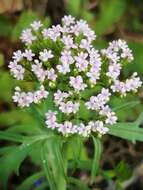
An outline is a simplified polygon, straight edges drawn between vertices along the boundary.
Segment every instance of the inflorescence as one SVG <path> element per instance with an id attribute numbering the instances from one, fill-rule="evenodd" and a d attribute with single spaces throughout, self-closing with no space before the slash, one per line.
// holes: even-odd
<path id="1" fill-rule="evenodd" d="M 32 103 L 39 104 L 44 98 L 47 102 L 49 93 L 52 93 L 52 100 L 55 106 L 54 110 L 49 110 L 46 114 L 46 126 L 51 129 L 56 130 L 66 136 L 74 134 L 78 134 L 85 137 L 89 136 L 93 131 L 101 135 L 105 134 L 109 131 L 107 124 L 114 125 L 117 121 L 117 117 L 115 113 L 108 104 L 114 93 L 120 96 L 125 96 L 129 92 L 136 92 L 142 83 L 136 72 L 128 79 L 124 81 L 120 81 L 120 75 L 125 64 L 131 62 L 133 59 L 132 51 L 128 47 L 126 42 L 120 39 L 109 43 L 109 48 L 98 51 L 94 48 L 93 43 L 96 38 L 94 31 L 90 29 L 86 21 L 82 20 L 76 21 L 74 17 L 70 16 L 64 16 L 62 19 L 62 23 L 47 29 L 40 21 L 34 21 L 29 28 L 23 31 L 20 38 L 25 45 L 24 51 L 19 50 L 13 53 L 13 59 L 9 64 L 11 74 L 18 80 L 24 80 L 37 82 L 38 86 L 38 90 L 31 92 L 23 92 L 20 87 L 16 87 L 13 97 L 13 101 L 21 107 L 29 107 Z M 80 111 L 81 105 L 85 107 L 85 109 L 91 113 L 95 113 L 95 115 L 87 121 L 82 120 L 79 113 Z M 82 95 L 92 89 L 93 93 L 84 97 L 84 96 Z M 62 115 L 62 118 L 57 116 Z"/>

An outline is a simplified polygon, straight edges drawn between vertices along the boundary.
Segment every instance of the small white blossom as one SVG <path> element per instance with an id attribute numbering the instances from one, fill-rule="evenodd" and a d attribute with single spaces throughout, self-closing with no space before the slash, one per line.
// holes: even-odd
<path id="1" fill-rule="evenodd" d="M 24 53 L 23 52 L 23 56 L 27 58 L 28 61 L 32 61 L 32 60 L 35 55 L 34 52 L 33 54 L 31 49 L 26 49 Z"/>
<path id="2" fill-rule="evenodd" d="M 84 90 L 87 86 L 83 81 L 82 77 L 80 75 L 75 77 L 70 77 L 70 84 L 74 89 L 75 91 L 79 92 L 80 90 Z"/>
<path id="3" fill-rule="evenodd" d="M 58 68 L 59 73 L 65 74 L 70 72 L 70 66 L 68 64 L 64 63 L 65 64 L 57 65 L 57 70 Z"/>
<path id="4" fill-rule="evenodd" d="M 43 51 L 38 54 L 40 55 L 39 58 L 40 60 L 44 62 L 45 62 L 54 57 L 51 50 L 47 51 L 49 50 L 45 49 Z"/>
<path id="5" fill-rule="evenodd" d="M 86 53 L 81 52 L 76 56 L 75 57 L 76 63 L 76 67 L 77 67 L 79 71 L 85 71 L 87 69 L 88 65 L 88 61 L 86 60 L 88 56 L 88 54 Z"/>
<path id="6" fill-rule="evenodd" d="M 13 53 L 13 57 L 12 58 L 17 62 L 21 61 L 23 57 L 23 52 L 22 54 L 21 50 L 19 50 Z"/>
<path id="7" fill-rule="evenodd" d="M 67 16 L 66 14 L 62 19 L 62 21 L 64 25 L 68 26 L 75 23 L 75 18 L 70 15 Z"/>
<path id="8" fill-rule="evenodd" d="M 51 68 L 50 70 L 47 70 L 47 76 L 49 80 L 55 81 L 57 77 L 56 73 L 55 75 L 55 70 Z"/>
<path id="9" fill-rule="evenodd" d="M 36 31 L 40 29 L 38 28 L 41 28 L 43 26 L 41 22 L 42 21 L 34 21 L 31 25 L 31 26 L 35 32 Z"/>
<path id="10" fill-rule="evenodd" d="M 31 44 L 32 44 L 33 41 L 36 40 L 36 36 L 33 35 L 31 29 L 25 29 L 27 30 L 23 30 L 23 31 L 20 38 L 22 41 L 23 42 L 28 45 Z"/>

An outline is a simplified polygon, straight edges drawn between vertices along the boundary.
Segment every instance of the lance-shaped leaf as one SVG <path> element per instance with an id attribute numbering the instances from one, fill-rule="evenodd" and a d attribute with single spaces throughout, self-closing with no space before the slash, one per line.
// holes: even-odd
<path id="1" fill-rule="evenodd" d="M 100 139 L 96 137 L 92 136 L 94 145 L 94 157 L 92 167 L 91 174 L 92 182 L 94 180 L 97 174 L 99 167 L 100 161 L 102 150 L 102 145 Z"/>
<path id="2" fill-rule="evenodd" d="M 42 149 L 42 158 L 44 171 L 46 176 L 48 180 L 48 184 L 49 184 L 51 190 L 65 190 L 66 188 L 65 171 L 66 173 L 66 162 L 67 161 L 63 160 L 62 154 L 62 150 L 60 144 L 61 143 L 57 137 L 56 138 L 50 139 L 46 141 Z"/>
<path id="3" fill-rule="evenodd" d="M 24 138 L 24 136 L 17 134 L 12 133 L 4 131 L 0 131 L 0 139 L 2 140 L 6 140 L 18 142 L 23 142 Z"/>
<path id="4" fill-rule="evenodd" d="M 138 141 L 143 141 L 143 128 L 141 128 L 138 126 L 142 123 L 143 119 L 143 114 L 142 112 L 135 122 L 131 123 L 132 122 L 120 123 L 116 123 L 118 124 L 108 126 L 109 130 L 109 134 L 125 139 L 133 141 L 133 142 Z"/>

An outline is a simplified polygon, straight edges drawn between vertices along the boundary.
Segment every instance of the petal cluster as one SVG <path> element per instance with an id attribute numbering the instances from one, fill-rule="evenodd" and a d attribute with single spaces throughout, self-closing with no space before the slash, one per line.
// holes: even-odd
<path id="1" fill-rule="evenodd" d="M 114 125 L 118 120 L 116 114 L 109 105 L 115 93 L 120 97 L 126 96 L 130 92 L 137 92 L 138 88 L 142 86 L 142 83 L 136 72 L 127 79 L 121 81 L 120 77 L 125 64 L 130 63 L 133 59 L 132 52 L 125 41 L 120 39 L 109 43 L 107 49 L 98 50 L 94 48 L 93 42 L 96 40 L 96 36 L 94 32 L 84 20 L 77 20 L 73 17 L 69 15 L 62 18 L 61 24 L 47 28 L 39 21 L 34 21 L 29 28 L 23 31 L 20 38 L 25 45 L 24 51 L 19 50 L 13 53 L 12 60 L 8 66 L 12 75 L 18 80 L 20 80 L 34 83 L 38 89 L 28 92 L 23 91 L 20 87 L 16 87 L 13 97 L 13 101 L 21 107 L 28 107 L 33 103 L 38 104 L 44 101 L 49 101 L 49 93 L 51 94 L 52 98 L 53 107 L 47 107 L 45 123 L 48 128 L 67 136 L 77 134 L 86 137 L 92 133 L 96 133 L 102 135 L 106 134 L 109 130 L 107 124 Z M 90 117 L 85 118 L 82 116 L 84 112 L 90 113 Z"/>

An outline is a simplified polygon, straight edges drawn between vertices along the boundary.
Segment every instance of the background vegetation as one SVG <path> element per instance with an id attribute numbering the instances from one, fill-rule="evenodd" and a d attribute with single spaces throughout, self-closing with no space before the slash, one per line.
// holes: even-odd
<path id="1" fill-rule="evenodd" d="M 49 25 L 59 23 L 62 16 L 66 14 L 70 14 L 78 18 L 86 19 L 93 30 L 94 29 L 98 37 L 95 46 L 99 49 L 106 46 L 108 42 L 114 39 L 122 38 L 128 42 L 129 46 L 133 51 L 134 56 L 134 60 L 125 70 L 123 78 L 129 76 L 135 69 L 139 74 L 142 79 L 143 77 L 143 0 L 64 0 L 8 0 L 1 0 L 0 3 L 0 112 L 0 129 L 6 129 L 11 130 L 10 126 L 14 124 L 19 125 L 20 123 L 24 127 L 28 123 L 29 131 L 33 129 L 30 128 L 35 121 L 29 114 L 20 110 L 12 103 L 11 96 L 16 83 L 10 75 L 7 66 L 11 58 L 12 52 L 17 49 L 22 47 L 19 38 L 21 31 L 29 25 L 33 20 L 38 19 L 44 20 Z M 115 188 L 114 184 L 123 184 L 124 188 L 130 190 L 143 190 L 143 167 L 142 163 L 143 159 L 143 143 L 130 144 L 132 143 L 108 136 L 103 137 L 104 145 L 104 153 L 102 157 L 101 164 L 103 171 L 102 175 L 97 176 L 95 183 L 91 187 L 92 189 L 111 190 Z M 136 96 L 130 96 L 123 100 L 114 99 L 112 103 L 114 106 L 118 106 L 129 101 L 133 101 L 136 105 L 133 107 L 120 110 L 117 114 L 122 122 L 127 121 L 134 121 L 143 111 L 143 90 L 142 88 Z M 20 169 L 20 177 L 14 174 L 9 177 L 9 189 L 13 190 L 28 176 L 39 170 L 38 166 L 34 166 L 37 161 L 35 158 L 37 152 L 32 151 L 31 158 L 26 159 Z M 11 172 L 17 159 L 17 154 L 13 155 L 9 153 L 9 154 L 4 161 L 0 158 L 0 176 L 4 175 L 6 166 L 6 172 Z M 74 176 L 89 182 L 88 172 L 82 172 L 78 170 L 74 172 Z M 88 154 L 92 156 L 93 154 L 93 145 L 89 140 L 86 144 L 89 150 Z M 33 189 L 39 185 L 40 181 L 33 183 Z M 9 166 L 7 164 L 8 159 L 14 159 Z M 1 145 L 12 145 L 1 141 L 0 141 Z M 24 157 L 25 152 L 23 152 Z"/>

